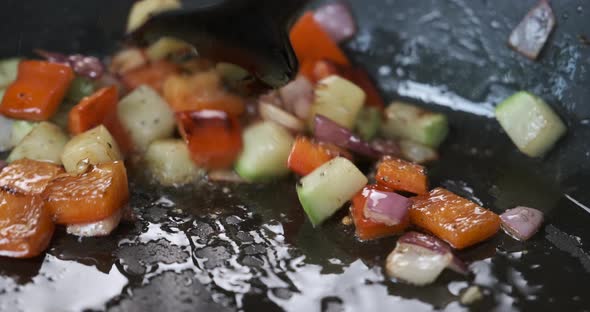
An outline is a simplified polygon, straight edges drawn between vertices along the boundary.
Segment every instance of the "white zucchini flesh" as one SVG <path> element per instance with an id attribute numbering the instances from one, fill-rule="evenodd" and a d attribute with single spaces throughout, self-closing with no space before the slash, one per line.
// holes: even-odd
<path id="1" fill-rule="evenodd" d="M 9 150 L 13 148 L 14 146 L 12 139 L 12 132 L 14 121 L 1 115 L 0 116 L 0 152 L 4 152 Z"/>
<path id="2" fill-rule="evenodd" d="M 44 161 L 57 164 L 61 164 L 61 157 L 64 147 L 68 140 L 68 137 L 60 127 L 48 122 L 41 122 L 28 134 L 20 142 L 11 152 L 7 160 L 9 162 L 19 159 L 26 158 L 33 160 Z"/>
<path id="3" fill-rule="evenodd" d="M 297 186 L 297 192 L 300 202 L 313 225 L 316 226 L 320 224 L 330 217 L 338 210 L 368 183 L 366 176 L 348 159 L 341 157 L 336 157 L 318 168 L 306 176 L 301 179 Z"/>
<path id="4" fill-rule="evenodd" d="M 175 139 L 167 139 L 153 142 L 149 147 L 145 155 L 145 161 L 153 177 L 161 184 L 167 186 L 178 186 L 190 183 L 204 176 L 205 171 L 197 167 L 191 159 L 189 150 L 186 144 L 183 140 Z"/>
<path id="5" fill-rule="evenodd" d="M 414 105 L 402 102 L 393 102 L 385 109 L 385 121 L 381 127 L 381 132 L 384 137 L 392 139 L 405 139 L 413 141 L 435 148 L 439 146 L 446 137 L 449 131 L 448 121 L 445 115 L 439 113 L 435 113 Z"/>
<path id="6" fill-rule="evenodd" d="M 158 61 L 163 59 L 177 52 L 191 49 L 191 46 L 187 43 L 181 40 L 171 37 L 162 37 L 148 47 L 145 52 L 149 60 L 154 61 Z"/>
<path id="7" fill-rule="evenodd" d="M 71 139 L 65 146 L 61 158 L 63 164 L 65 169 L 68 173 L 79 174 L 85 172 L 89 165 L 96 165 L 102 163 L 117 161 L 123 159 L 122 154 L 115 140 L 105 126 L 101 125 L 78 135 Z"/>
<path id="8" fill-rule="evenodd" d="M 28 135 L 40 122 L 34 122 L 23 120 L 14 120 L 12 124 L 11 135 L 11 144 L 14 146 L 18 145 L 26 135 Z"/>
<path id="9" fill-rule="evenodd" d="M 9 85 L 16 80 L 18 71 L 18 66 L 20 62 L 20 58 L 10 58 L 8 59 L 0 60 L 0 89 L 4 89 Z"/>
<path id="10" fill-rule="evenodd" d="M 181 2 L 178 0 L 142 0 L 134 3 L 131 9 L 127 25 L 127 32 L 131 32 L 136 29 L 142 25 L 148 20 L 150 16 L 164 11 L 179 8 L 181 7 Z"/>
<path id="11" fill-rule="evenodd" d="M 283 176 L 289 173 L 287 162 L 294 140 L 293 136 L 284 128 L 270 121 L 260 122 L 245 129 L 242 135 L 243 139 L 243 149 L 236 163 L 235 170 L 241 177 L 249 181 L 254 181 L 267 180 Z"/>
<path id="12" fill-rule="evenodd" d="M 120 222 L 122 215 L 122 209 L 118 209 L 114 214 L 107 218 L 96 222 L 76 224 L 71 224 L 67 225 L 66 230 L 68 234 L 70 234 L 81 237 L 91 237 L 106 236 L 116 229 Z"/>
<path id="13" fill-rule="evenodd" d="M 528 156 L 535 157 L 541 156 L 547 152 L 565 133 L 567 128 L 557 114 L 540 98 L 528 92 L 522 91 L 513 95 L 498 105 L 495 112 L 497 120 L 517 147 Z"/>
<path id="14" fill-rule="evenodd" d="M 360 111 L 364 104 L 366 96 L 365 92 L 359 87 L 353 83 L 339 76 L 330 76 L 318 82 L 315 91 L 315 96 L 311 111 L 309 123 L 313 125 L 314 118 L 316 114 L 322 115 L 334 121 L 340 125 L 348 129 L 353 129 Z"/>
<path id="15" fill-rule="evenodd" d="M 176 125 L 174 114 L 167 103 L 158 93 L 148 86 L 142 85 L 123 98 L 118 105 L 118 115 L 121 122 L 128 132 L 134 144 L 134 148 L 138 151 L 145 151 L 148 147 L 150 143 L 156 140 L 168 138 L 173 135 Z"/>

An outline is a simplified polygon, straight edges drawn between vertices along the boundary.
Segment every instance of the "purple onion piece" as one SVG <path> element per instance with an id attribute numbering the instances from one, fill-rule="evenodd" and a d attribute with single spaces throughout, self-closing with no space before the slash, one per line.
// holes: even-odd
<path id="1" fill-rule="evenodd" d="M 512 209 L 507 210 L 500 216 L 502 228 L 506 233 L 518 240 L 523 241 L 527 240 L 537 232 L 543 223 L 543 213 L 539 210 L 527 207 L 519 206 Z"/>
<path id="2" fill-rule="evenodd" d="M 75 54 L 68 57 L 69 64 L 76 73 L 91 79 L 96 79 L 100 78 L 103 74 L 105 70 L 103 64 L 98 58 L 90 56 L 84 56 L 79 54 Z"/>
<path id="3" fill-rule="evenodd" d="M 364 209 L 364 216 L 373 221 L 385 224 L 391 226 L 399 224 L 407 217 L 409 208 L 412 202 L 407 198 L 396 193 L 377 190 L 370 190 Z"/>
<path id="4" fill-rule="evenodd" d="M 317 9 L 314 14 L 315 19 L 330 36 L 335 42 L 341 42 L 351 38 L 355 35 L 357 28 L 350 6 L 342 1 L 338 1 L 324 5 Z"/>
<path id="5" fill-rule="evenodd" d="M 518 52 L 533 60 L 537 58 L 553 29 L 555 25 L 555 16 L 547 0 L 541 0 L 536 6 L 531 9 L 510 35 L 508 42 L 509 46 Z"/>
<path id="6" fill-rule="evenodd" d="M 310 112 L 313 100 L 313 84 L 306 78 L 300 75 L 297 78 L 286 85 L 279 90 L 280 99 L 282 99 L 285 109 L 301 119 L 307 120 Z"/>
<path id="7" fill-rule="evenodd" d="M 105 72 L 105 68 L 101 61 L 98 58 L 90 56 L 85 56 L 78 54 L 68 56 L 60 53 L 51 52 L 43 50 L 35 50 L 36 53 L 50 62 L 57 63 L 65 65 L 70 66 L 75 73 L 79 75 L 84 76 L 91 79 L 97 79 L 101 77 Z"/>
<path id="8" fill-rule="evenodd" d="M 389 156 L 400 157 L 401 155 L 400 145 L 396 141 L 392 140 L 378 138 L 378 139 L 371 140 L 370 145 L 373 149 L 379 153 L 384 156 Z"/>
<path id="9" fill-rule="evenodd" d="M 451 247 L 445 242 L 433 236 L 417 232 L 411 231 L 406 233 L 398 239 L 398 244 L 401 243 L 416 245 L 430 250 L 437 253 L 442 254 L 449 254 L 452 256 L 452 260 L 448 266 L 448 268 L 458 273 L 463 274 L 468 274 L 468 267 L 463 261 L 453 254 Z"/>
<path id="10" fill-rule="evenodd" d="M 328 143 L 332 143 L 336 145 L 350 150 L 356 153 L 370 158 L 377 159 L 382 155 L 371 147 L 368 143 L 364 141 L 358 136 L 354 134 L 349 130 L 341 126 L 328 118 L 321 115 L 316 115 L 314 119 L 314 134 L 317 139 Z"/>
<path id="11" fill-rule="evenodd" d="M 5 161 L 3 160 L 0 160 L 0 171 L 5 167 L 9 164 Z"/>

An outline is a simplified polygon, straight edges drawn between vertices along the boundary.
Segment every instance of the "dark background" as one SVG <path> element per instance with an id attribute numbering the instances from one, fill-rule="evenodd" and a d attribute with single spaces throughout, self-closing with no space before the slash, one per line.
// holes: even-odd
<path id="1" fill-rule="evenodd" d="M 499 213 L 516 205 L 537 207 L 546 213 L 546 226 L 528 243 L 518 243 L 502 234 L 491 241 L 463 253 L 464 258 L 475 260 L 492 256 L 487 262 L 492 277 L 486 280 L 481 272 L 467 278 L 445 273 L 433 286 L 422 288 L 394 284 L 388 281 L 360 282 L 346 268 L 358 258 L 368 267 L 378 270 L 385 256 L 394 247 L 394 238 L 361 245 L 352 238 L 352 231 L 333 220 L 318 230 L 312 230 L 297 204 L 292 180 L 265 186 L 228 186 L 234 195 L 228 199 L 219 186 L 204 185 L 198 190 L 170 190 L 155 188 L 138 179 L 133 181 L 133 208 L 143 217 L 135 223 L 123 226 L 110 238 L 77 240 L 58 231 L 49 253 L 57 258 L 79 262 L 107 273 L 115 265 L 130 281 L 122 294 L 107 301 L 106 309 L 147 311 L 213 309 L 211 297 L 230 309 L 241 307 L 247 311 L 279 309 L 270 297 L 285 298 L 287 309 L 300 306 L 287 304 L 299 295 L 314 309 L 338 309 L 344 306 L 351 310 L 396 309 L 460 309 L 447 284 L 451 281 L 467 281 L 481 285 L 487 297 L 473 308 L 477 310 L 510 309 L 553 311 L 560 309 L 581 310 L 590 306 L 587 290 L 590 285 L 590 215 L 564 195 L 590 206 L 590 103 L 590 47 L 581 42 L 580 36 L 590 36 L 590 4 L 580 0 L 551 1 L 557 20 L 557 27 L 538 62 L 529 61 L 506 47 L 508 34 L 536 1 L 446 0 L 417 1 L 405 0 L 350 0 L 360 25 L 359 35 L 346 48 L 357 62 L 366 66 L 388 99 L 403 98 L 422 102 L 449 115 L 452 127 L 450 138 L 442 147 L 442 160 L 430 168 L 433 185 L 442 185 L 465 196 L 479 199 L 485 206 Z M 117 49 L 131 1 L 102 0 L 96 1 L 62 0 L 58 1 L 4 0 L 0 12 L 0 56 L 30 55 L 34 48 L 104 55 Z M 523 89 L 534 92 L 551 104 L 568 125 L 568 135 L 543 159 L 530 159 L 519 153 L 493 119 L 448 108 L 459 105 L 485 112 L 512 92 Z M 215 276 L 226 269 L 247 268 L 257 274 L 242 285 L 251 286 L 238 300 L 231 288 L 196 278 L 192 271 L 167 272 L 144 279 L 153 268 L 189 255 L 200 276 Z M 297 281 L 297 274 L 316 267 L 349 283 L 350 287 L 316 295 L 317 289 L 301 289 Z M 163 240 L 150 243 L 120 244 L 121 240 L 136 237 L 154 224 L 166 231 L 185 233 L 192 245 L 182 251 Z M 35 281 L 43 259 L 23 261 L 0 259 L 0 275 L 9 276 L 22 285 Z M 283 223 L 285 243 L 269 238 L 253 243 L 243 233 L 271 236 L 264 228 L 278 222 Z M 0 301 L 19 300 L 18 309 L 27 309 L 26 297 L 19 298 L 19 292 L 5 287 L 0 292 Z M 174 212 L 154 202 L 160 194 L 170 196 L 183 212 Z M 372 284 L 382 285 L 389 295 L 406 299 L 389 301 L 370 288 Z M 263 277 L 274 274 L 287 285 L 278 288 L 268 284 Z M 54 299 L 67 310 L 72 299 L 65 293 Z M 285 246 L 289 258 L 273 263 L 279 253 Z M 306 259 L 297 266 L 291 260 L 302 256 Z M 223 232 L 234 245 L 219 237 Z M 16 307 L 0 304 L 0 310 Z M 330 258 L 340 259 L 340 263 L 329 262 Z M 428 304 L 418 306 L 416 299 Z"/>

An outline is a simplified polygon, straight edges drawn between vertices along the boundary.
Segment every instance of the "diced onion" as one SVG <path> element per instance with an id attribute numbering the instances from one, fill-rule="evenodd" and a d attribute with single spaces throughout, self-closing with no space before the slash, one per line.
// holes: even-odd
<path id="1" fill-rule="evenodd" d="M 314 119 L 314 135 L 318 140 L 334 144 L 347 149 L 364 156 L 372 158 L 379 158 L 380 154 L 375 150 L 366 142 L 349 130 L 343 127 L 331 120 L 321 115 L 316 115 Z"/>
<path id="2" fill-rule="evenodd" d="M 299 119 L 278 107 L 268 103 L 260 102 L 259 107 L 260 116 L 265 120 L 271 121 L 276 123 L 294 132 L 301 132 L 305 130 L 305 124 Z"/>
<path id="3" fill-rule="evenodd" d="M 355 35 L 357 27 L 350 8 L 349 5 L 341 1 L 331 3 L 327 4 L 317 9 L 314 14 L 315 19 L 330 36 L 335 42 L 341 42 L 351 38 Z"/>
<path id="4" fill-rule="evenodd" d="M 58 63 L 70 66 L 75 73 L 82 76 L 93 79 L 97 79 L 101 77 L 105 71 L 104 65 L 102 63 L 98 58 L 91 56 L 85 56 L 80 54 L 66 55 L 58 53 L 41 50 L 36 50 L 36 53 L 43 57 L 50 62 Z"/>
<path id="5" fill-rule="evenodd" d="M 396 225 L 406 218 L 411 202 L 409 199 L 396 193 L 377 190 L 370 190 L 367 199 L 364 209 L 364 216 L 371 220 L 391 226 Z"/>
<path id="6" fill-rule="evenodd" d="M 386 264 L 386 271 L 389 276 L 417 285 L 425 285 L 433 282 L 445 267 L 465 275 L 468 272 L 466 264 L 454 255 L 449 245 L 442 241 L 432 236 L 416 232 L 408 232 L 398 239 L 397 245 L 393 252 L 388 256 Z"/>
<path id="7" fill-rule="evenodd" d="M 555 16 L 547 0 L 541 0 L 536 6 L 531 9 L 511 34 L 508 41 L 509 46 L 518 52 L 531 59 L 536 59 L 544 46 L 555 25 Z"/>
<path id="8" fill-rule="evenodd" d="M 286 85 L 279 90 L 280 97 L 286 110 L 292 112 L 300 119 L 307 120 L 309 116 L 313 99 L 313 85 L 308 79 L 301 75 Z"/>
<path id="9" fill-rule="evenodd" d="M 503 230 L 508 234 L 518 240 L 523 241 L 527 240 L 537 232 L 541 226 L 543 221 L 543 213 L 539 210 L 527 207 L 519 206 L 505 211 L 500 217 Z"/>

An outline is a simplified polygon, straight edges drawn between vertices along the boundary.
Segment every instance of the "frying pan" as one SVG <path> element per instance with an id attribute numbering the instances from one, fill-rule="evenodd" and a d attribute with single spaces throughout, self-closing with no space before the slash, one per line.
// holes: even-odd
<path id="1" fill-rule="evenodd" d="M 590 35 L 590 5 L 580 0 L 552 1 L 558 25 L 537 63 L 527 60 L 506 47 L 507 36 L 536 0 L 436 0 L 426 1 L 401 0 L 350 0 L 361 28 L 357 37 L 345 46 L 354 60 L 367 68 L 389 101 L 398 98 L 420 102 L 449 116 L 453 131 L 441 149 L 441 160 L 429 167 L 433 185 L 444 186 L 499 213 L 516 205 L 533 206 L 545 212 L 546 224 L 528 243 L 518 242 L 502 234 L 459 255 L 472 263 L 472 275 L 465 277 L 447 271 L 432 285 L 422 288 L 387 281 L 381 272 L 384 259 L 395 245 L 395 238 L 363 243 L 355 241 L 352 228 L 340 224 L 341 213 L 319 229 L 312 229 L 298 204 L 293 179 L 262 185 L 202 184 L 177 190 L 158 187 L 145 181 L 142 168 L 133 168 L 131 204 L 139 219 L 123 225 L 109 238 L 78 239 L 58 230 L 48 253 L 36 259 L 24 260 L 0 259 L 0 310 L 61 311 L 96 310 L 121 311 L 278 311 L 349 311 L 496 310 L 581 311 L 589 309 L 590 263 L 590 213 L 584 205 L 590 205 L 589 181 L 590 177 L 590 87 L 590 48 L 579 41 L 579 36 Z M 4 0 L 0 14 L 0 56 L 29 55 L 34 48 L 105 55 L 115 50 L 132 0 L 76 1 Z M 492 117 L 493 105 L 514 91 L 523 89 L 535 92 L 552 105 L 568 125 L 568 134 L 545 158 L 531 159 L 519 153 Z M 468 307 L 458 304 L 459 293 L 469 285 L 480 285 L 485 298 Z"/>

